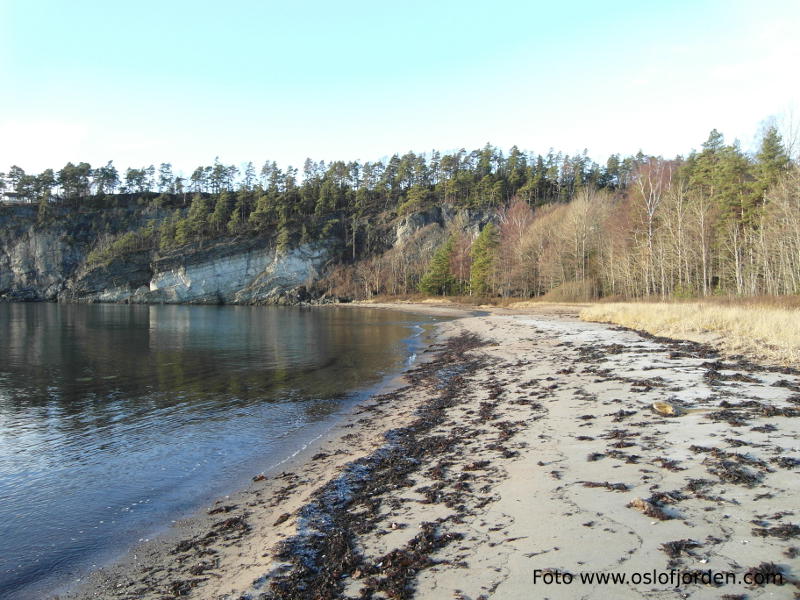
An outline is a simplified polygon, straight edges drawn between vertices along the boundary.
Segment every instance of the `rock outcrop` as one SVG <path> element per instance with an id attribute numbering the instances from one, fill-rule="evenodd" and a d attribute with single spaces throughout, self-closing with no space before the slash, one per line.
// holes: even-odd
<path id="1" fill-rule="evenodd" d="M 108 260 L 88 259 L 93 249 L 130 231 L 136 231 L 167 216 L 157 208 L 135 205 L 102 210 L 79 210 L 63 207 L 51 207 L 46 218 L 40 218 L 34 205 L 0 206 L 0 301 L 52 301 L 75 302 L 228 304 L 292 304 L 320 300 L 315 284 L 334 257 L 335 239 L 277 249 L 274 236 L 226 237 L 185 246 L 171 253 L 163 254 L 153 250 L 132 251 Z M 451 228 L 476 233 L 497 215 L 493 211 L 461 209 L 442 206 L 375 223 L 369 238 L 362 241 L 367 252 L 380 253 L 392 247 L 419 251 L 419 246 L 431 251 Z"/>
<path id="2" fill-rule="evenodd" d="M 10 300 L 39 300 L 54 299 L 63 287 L 69 274 L 86 258 L 77 236 L 68 235 L 66 228 L 60 225 L 46 228 L 36 226 L 36 209 L 31 206 L 20 206 L 6 209 L 0 212 L 0 297 Z"/>
<path id="3" fill-rule="evenodd" d="M 496 219 L 496 214 L 492 211 L 482 210 L 456 209 L 448 205 L 438 206 L 425 211 L 413 213 L 400 218 L 395 225 L 395 236 L 394 245 L 404 245 L 411 239 L 414 234 L 422 229 L 431 225 L 437 225 L 444 230 L 454 227 L 461 230 L 471 231 L 476 235 L 486 224 Z"/>
<path id="4" fill-rule="evenodd" d="M 324 243 L 307 244 L 279 251 L 270 238 L 224 239 L 216 243 L 185 247 L 173 254 L 158 256 L 149 251 L 133 252 L 99 265 L 88 264 L 87 258 L 98 237 L 97 224 L 89 217 L 54 220 L 45 225 L 38 224 L 34 207 L 3 208 L 0 215 L 0 272 L 0 299 L 11 301 L 41 301 L 139 303 L 238 304 L 298 303 L 316 299 L 311 291 L 331 256 Z"/>
<path id="5" fill-rule="evenodd" d="M 168 256 L 148 262 L 132 255 L 123 264 L 119 261 L 80 273 L 58 296 L 60 301 L 194 304 L 245 304 L 296 303 L 311 299 L 306 290 L 318 279 L 329 256 L 323 246 L 304 245 L 281 253 L 260 238 L 243 242 L 224 242 L 190 252 Z"/>

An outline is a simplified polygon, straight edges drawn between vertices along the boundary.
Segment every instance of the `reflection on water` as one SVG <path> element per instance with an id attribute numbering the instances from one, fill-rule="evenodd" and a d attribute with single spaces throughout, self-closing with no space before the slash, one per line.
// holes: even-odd
<path id="1" fill-rule="evenodd" d="M 398 370 L 413 350 L 416 317 L 377 310 L 330 309 L 306 311 L 288 308 L 18 304 L 0 306 L 0 598 L 22 597 L 47 577 L 73 577 L 81 569 L 134 541 L 284 458 L 321 432 L 357 389 L 378 383 L 385 374 Z"/>

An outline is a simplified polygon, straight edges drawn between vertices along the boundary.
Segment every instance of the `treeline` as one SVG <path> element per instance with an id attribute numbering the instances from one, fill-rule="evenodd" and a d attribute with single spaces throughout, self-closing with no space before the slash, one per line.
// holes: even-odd
<path id="1" fill-rule="evenodd" d="M 377 162 L 337 161 L 328 164 L 307 159 L 301 174 L 291 165 L 283 171 L 274 161 L 266 161 L 258 171 L 251 161 L 242 167 L 222 164 L 217 158 L 212 165 L 198 166 L 188 178 L 174 174 L 171 163 L 118 171 L 112 161 L 96 169 L 86 162 L 68 163 L 61 170 L 47 169 L 38 174 L 28 174 L 16 164 L 0 176 L 0 191 L 23 201 L 35 202 L 45 198 L 53 202 L 77 200 L 116 194 L 137 195 L 157 194 L 176 195 L 201 193 L 215 195 L 224 192 L 286 192 L 298 188 L 303 201 L 318 214 L 338 205 L 363 203 L 366 198 L 356 198 L 359 192 L 371 195 L 386 208 L 406 204 L 407 210 L 431 200 L 453 203 L 469 203 L 476 206 L 499 206 L 518 194 L 530 203 L 537 203 L 568 200 L 582 187 L 623 188 L 628 184 L 638 165 L 647 159 L 642 153 L 624 158 L 617 154 L 611 156 L 603 166 L 589 159 L 586 152 L 572 156 L 552 151 L 545 155 L 524 152 L 513 146 L 507 156 L 500 150 L 487 144 L 484 148 L 468 152 L 464 149 L 448 154 L 434 151 L 427 155 L 410 152 Z"/>
<path id="2" fill-rule="evenodd" d="M 419 261 L 424 249 L 391 251 L 337 271 L 331 279 L 331 290 L 365 296 L 376 294 L 406 294 L 418 289 L 428 294 L 521 297 L 548 295 L 558 300 L 579 300 L 602 296 L 633 297 L 690 297 L 716 294 L 777 295 L 800 293 L 800 169 L 792 162 L 776 128 L 767 129 L 755 156 L 748 156 L 735 144 L 726 144 L 721 133 L 713 130 L 699 152 L 669 160 L 658 157 L 638 159 L 625 187 L 581 186 L 567 202 L 532 203 L 519 194 L 497 210 L 496 221 L 477 234 L 456 222 L 434 251 L 428 251 L 429 261 Z"/>
<path id="3" fill-rule="evenodd" d="M 84 162 L 30 176 L 16 166 L 0 176 L 6 197 L 39 203 L 40 219 L 46 219 L 50 207 L 61 204 L 63 210 L 97 210 L 131 201 L 151 211 L 151 221 L 123 233 L 103 236 L 91 254 L 91 262 L 103 262 L 135 251 L 165 252 L 219 238 L 270 235 L 281 248 L 314 241 L 329 245 L 338 257 L 322 283 L 332 293 L 352 297 L 413 293 L 531 297 L 548 293 L 566 296 L 689 296 L 722 293 L 751 294 L 800 293 L 800 194 L 797 171 L 775 127 L 766 129 L 758 151 L 751 156 L 713 130 L 699 152 L 675 158 L 612 155 L 602 167 L 583 154 L 573 156 L 552 152 L 542 156 L 512 148 L 507 155 L 491 145 L 468 152 L 395 155 L 380 162 L 305 162 L 301 173 L 268 160 L 258 171 L 251 162 L 241 168 L 218 162 L 196 168 L 188 179 L 174 174 L 170 164 L 118 171 L 111 162 L 96 169 Z M 460 214 L 445 232 L 433 225 L 417 232 L 397 248 L 389 232 L 398 217 L 443 207 Z M 490 213 L 492 223 L 480 232 L 462 219 L 466 211 Z"/>
<path id="4" fill-rule="evenodd" d="M 377 162 L 305 161 L 301 175 L 293 166 L 282 170 L 274 161 L 266 161 L 258 171 L 251 162 L 241 168 L 216 161 L 211 165 L 197 167 L 188 179 L 175 175 L 170 164 L 125 170 L 122 175 L 111 162 L 97 169 L 86 163 L 69 163 L 59 170 L 48 169 L 38 174 L 27 174 L 16 165 L 0 176 L 0 185 L 7 198 L 38 203 L 42 222 L 46 219 L 49 206 L 58 205 L 78 211 L 117 207 L 131 200 L 159 210 L 158 221 L 120 237 L 105 236 L 92 254 L 92 261 L 104 261 L 127 252 L 149 249 L 163 251 L 224 236 L 273 235 L 281 248 L 318 239 L 336 246 L 342 259 L 352 261 L 386 250 L 378 225 L 395 215 L 419 211 L 443 204 L 460 207 L 499 208 L 518 196 L 533 206 L 567 201 L 585 187 L 614 190 L 625 189 L 638 165 L 647 159 L 642 153 L 630 157 L 611 156 L 603 167 L 581 154 L 572 156 L 552 151 L 543 156 L 512 148 L 508 155 L 488 144 L 481 149 L 424 155 L 411 152 Z"/>

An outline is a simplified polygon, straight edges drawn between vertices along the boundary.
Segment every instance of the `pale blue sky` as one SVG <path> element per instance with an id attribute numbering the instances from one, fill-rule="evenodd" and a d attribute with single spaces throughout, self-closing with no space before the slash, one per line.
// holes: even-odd
<path id="1" fill-rule="evenodd" d="M 573 153 L 585 149 L 599 159 L 611 152 L 675 155 L 699 146 L 713 127 L 749 147 L 763 119 L 797 108 L 800 97 L 800 0 L 718 1 L 683 0 L 595 2 L 471 1 L 423 2 L 274 2 L 0 0 L 0 171 L 15 163 L 32 172 L 82 159 L 96 166 L 112 158 L 120 168 L 169 162 L 186 171 L 219 157 L 226 164 L 272 160 L 301 167 L 304 158 L 374 160 L 397 152 L 480 147 L 487 141 L 506 149 L 512 145 L 544 153 L 551 147 Z"/>

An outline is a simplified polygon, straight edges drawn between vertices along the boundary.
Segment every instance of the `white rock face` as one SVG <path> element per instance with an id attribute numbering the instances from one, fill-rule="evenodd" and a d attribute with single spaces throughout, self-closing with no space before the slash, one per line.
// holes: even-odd
<path id="1" fill-rule="evenodd" d="M 277 256 L 251 283 L 248 287 L 236 294 L 235 301 L 241 303 L 250 303 L 277 297 L 287 290 L 308 284 L 318 279 L 325 263 L 328 259 L 328 252 L 321 246 L 315 247 L 305 245 L 294 249 L 285 254 Z"/>
<path id="2" fill-rule="evenodd" d="M 318 280 L 330 256 L 326 246 L 333 247 L 331 239 L 279 253 L 265 238 L 253 238 L 211 241 L 211 245 L 195 245 L 173 255 L 159 257 L 148 251 L 131 253 L 102 264 L 87 264 L 87 256 L 97 240 L 92 215 L 64 215 L 44 225 L 36 224 L 36 209 L 0 210 L 0 300 L 57 300 L 69 302 L 158 303 L 294 303 L 310 299 L 305 289 Z"/>
<path id="3" fill-rule="evenodd" d="M 277 299 L 288 291 L 316 280 L 328 256 L 326 251 L 321 247 L 316 248 L 306 245 L 294 249 L 284 254 L 277 254 L 274 249 L 259 249 L 182 266 L 153 274 L 148 291 L 138 290 L 133 294 L 132 301 L 140 302 L 195 303 L 235 303 L 244 304 Z"/>
<path id="4" fill-rule="evenodd" d="M 160 297 L 163 301 L 176 303 L 202 300 L 228 302 L 232 300 L 236 292 L 249 285 L 275 259 L 273 250 L 265 249 L 215 259 L 154 274 L 149 286 L 151 295 Z"/>

